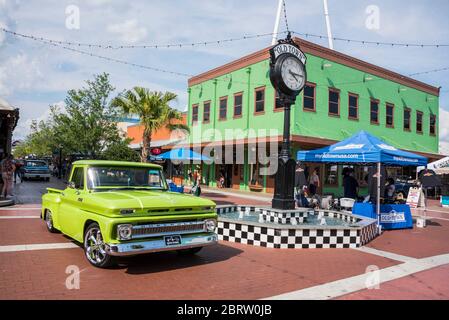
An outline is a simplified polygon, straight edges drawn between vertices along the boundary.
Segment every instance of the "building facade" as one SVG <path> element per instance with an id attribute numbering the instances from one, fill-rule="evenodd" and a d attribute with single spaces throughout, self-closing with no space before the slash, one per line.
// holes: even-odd
<path id="1" fill-rule="evenodd" d="M 396 147 L 424 155 L 431 161 L 438 159 L 438 145 L 439 89 L 435 87 L 310 42 L 296 38 L 296 42 L 307 57 L 307 84 L 303 92 L 299 95 L 291 111 L 292 123 L 291 128 L 292 152 L 294 156 L 297 150 L 318 148 L 342 140 L 363 129 L 375 135 Z M 270 139 L 282 140 L 283 110 L 277 99 L 269 78 L 269 48 L 267 48 L 189 79 L 188 86 L 188 115 L 187 122 L 192 132 L 202 132 L 201 141 L 192 137 L 190 143 L 199 148 L 223 137 L 225 144 L 243 145 L 246 151 L 251 144 L 251 133 L 265 128 Z M 202 171 L 208 185 L 215 185 L 219 175 L 226 175 L 227 187 L 273 192 L 273 176 L 260 175 L 259 163 L 251 164 L 246 156 L 243 164 L 203 164 Z M 328 165 L 318 166 L 322 183 L 322 192 L 340 193 L 341 189 L 341 167 Z M 241 129 L 246 134 L 242 139 L 225 139 L 226 129 Z M 362 183 L 365 168 L 357 174 Z M 206 135 L 212 128 L 214 133 Z"/>

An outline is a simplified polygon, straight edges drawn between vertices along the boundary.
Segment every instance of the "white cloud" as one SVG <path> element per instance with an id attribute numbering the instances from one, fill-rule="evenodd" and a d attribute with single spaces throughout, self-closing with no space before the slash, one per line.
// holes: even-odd
<path id="1" fill-rule="evenodd" d="M 0 65 L 0 95 L 6 96 L 12 94 L 14 90 L 21 89 L 21 90 L 30 88 L 43 79 L 43 75 L 40 69 L 40 63 L 37 58 L 30 58 L 26 53 L 20 52 L 20 53 L 3 61 Z"/>
<path id="2" fill-rule="evenodd" d="M 38 117 L 21 117 L 14 132 L 14 139 L 21 140 L 25 138 L 30 132 L 30 128 L 34 120 L 38 122 L 45 121 L 49 119 L 51 113 L 49 106 L 43 106 L 44 111 L 40 113 Z M 57 106 L 62 112 L 64 111 L 65 103 L 62 101 L 51 104 Z M 27 106 L 29 108 L 42 108 L 42 104 L 28 103 Z"/>
<path id="3" fill-rule="evenodd" d="M 146 27 L 140 26 L 136 19 L 131 19 L 123 22 L 124 23 L 112 24 L 108 25 L 107 30 L 108 32 L 119 35 L 119 38 L 123 41 L 130 43 L 136 43 L 144 39 L 147 35 L 147 31 Z"/>

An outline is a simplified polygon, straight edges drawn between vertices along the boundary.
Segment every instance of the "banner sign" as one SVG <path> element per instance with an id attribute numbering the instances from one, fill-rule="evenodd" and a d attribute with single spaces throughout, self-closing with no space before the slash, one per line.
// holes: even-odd
<path id="1" fill-rule="evenodd" d="M 383 223 L 391 223 L 406 222 L 405 216 L 405 212 L 396 212 L 395 210 L 391 210 L 391 211 L 387 213 L 383 212 L 380 215 L 380 222 Z"/>
<path id="2" fill-rule="evenodd" d="M 421 207 L 425 207 L 425 199 L 424 194 L 422 190 L 422 188 L 418 188 L 417 187 L 413 188 L 410 188 L 408 194 L 407 200 L 406 202 L 410 207 L 415 208 Z"/>
<path id="3" fill-rule="evenodd" d="M 275 59 L 282 54 L 287 53 L 288 53 L 295 55 L 305 66 L 306 62 L 306 58 L 307 59 L 304 53 L 299 49 L 295 46 L 290 44 L 279 44 L 273 48 L 274 56 Z"/>
<path id="4" fill-rule="evenodd" d="M 381 205 L 380 210 L 380 215 L 379 220 L 381 226 L 383 230 L 387 230 L 402 229 L 413 228 L 413 221 L 411 213 L 410 206 L 405 204 L 402 205 L 398 204 L 393 204 L 389 205 Z M 352 213 L 358 215 L 368 217 L 373 219 L 377 219 L 376 206 L 375 204 L 367 203 L 355 203 L 353 207 Z"/>

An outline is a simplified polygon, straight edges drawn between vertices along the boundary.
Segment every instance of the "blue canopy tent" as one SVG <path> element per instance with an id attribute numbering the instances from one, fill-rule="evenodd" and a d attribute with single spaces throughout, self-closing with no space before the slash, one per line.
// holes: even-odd
<path id="1" fill-rule="evenodd" d="M 427 158 L 406 151 L 400 150 L 386 143 L 382 140 L 372 135 L 365 131 L 361 131 L 353 136 L 330 146 L 315 150 L 307 151 L 299 151 L 297 154 L 297 160 L 303 162 L 325 163 L 344 164 L 377 164 L 377 204 L 376 208 L 377 212 L 378 223 L 379 225 L 380 207 L 380 187 L 381 164 L 392 166 L 423 166 L 427 165 Z"/>

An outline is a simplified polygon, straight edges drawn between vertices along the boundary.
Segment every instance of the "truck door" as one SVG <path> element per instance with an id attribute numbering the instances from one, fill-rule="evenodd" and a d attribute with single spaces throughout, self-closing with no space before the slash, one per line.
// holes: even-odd
<path id="1" fill-rule="evenodd" d="M 82 219 L 83 210 L 82 209 L 85 192 L 84 167 L 74 167 L 70 178 L 68 187 L 66 188 L 61 196 L 61 203 L 59 211 L 59 218 L 61 231 L 79 241 L 83 239 L 83 223 L 84 219 Z"/>

